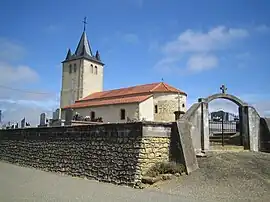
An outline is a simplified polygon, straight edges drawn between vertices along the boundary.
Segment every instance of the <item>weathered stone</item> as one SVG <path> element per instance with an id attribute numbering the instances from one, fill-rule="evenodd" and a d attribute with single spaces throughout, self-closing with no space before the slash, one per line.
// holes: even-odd
<path id="1" fill-rule="evenodd" d="M 15 163 L 18 165 L 31 167 L 47 171 L 64 173 L 68 175 L 90 179 L 94 179 L 117 184 L 134 184 L 141 181 L 143 173 L 147 171 L 154 164 L 164 159 L 169 160 L 169 155 L 170 135 L 168 135 L 171 125 L 165 124 L 153 124 L 157 128 L 152 130 L 151 136 L 145 136 L 142 129 L 146 127 L 150 129 L 153 125 L 148 126 L 147 124 L 137 123 L 127 124 L 114 124 L 73 126 L 65 127 L 30 128 L 11 130 L 0 130 L 0 159 L 11 163 Z M 166 134 L 162 135 L 163 131 Z"/>

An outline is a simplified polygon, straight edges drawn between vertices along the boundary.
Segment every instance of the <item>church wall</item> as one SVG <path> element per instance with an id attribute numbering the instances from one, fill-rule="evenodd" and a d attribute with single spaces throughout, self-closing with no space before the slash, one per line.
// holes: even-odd
<path id="1" fill-rule="evenodd" d="M 90 125 L 62 127 L 28 128 L 23 129 L 3 130 L 0 131 L 0 160 L 19 165 L 39 169 L 46 171 L 55 172 L 83 178 L 91 179 L 118 184 L 123 184 L 133 186 L 141 182 L 142 176 L 149 168 L 157 162 L 167 161 L 171 158 L 179 158 L 179 153 L 170 153 L 171 139 L 171 124 L 166 124 L 144 123 L 138 122 L 136 123 L 114 124 Z"/>
<path id="2" fill-rule="evenodd" d="M 125 104 L 113 105 L 109 105 L 93 107 L 86 108 L 74 109 L 74 113 L 77 112 L 82 116 L 84 117 L 86 116 L 90 116 L 91 111 L 93 111 L 95 112 L 95 116 L 96 118 L 101 117 L 104 123 L 110 122 L 111 123 L 120 123 L 127 122 L 127 117 L 131 118 L 129 119 L 134 119 L 134 118 L 138 119 L 139 113 L 139 104 L 137 103 L 133 103 L 135 104 Z M 120 113 L 121 113 L 121 109 L 125 109 L 126 116 L 124 120 L 121 120 Z"/>
<path id="3" fill-rule="evenodd" d="M 178 110 L 178 94 L 176 93 L 155 93 L 154 96 L 154 109 L 156 108 L 155 105 L 157 106 L 157 111 L 158 112 L 154 111 L 154 121 L 173 121 L 175 120 L 175 116 L 174 112 Z M 180 110 L 182 111 L 186 111 L 186 96 L 182 95 L 181 94 L 182 98 L 180 98 Z M 184 107 L 183 105 L 184 103 Z"/>
<path id="4" fill-rule="evenodd" d="M 85 97 L 92 93 L 97 92 L 103 91 L 103 66 L 97 63 L 86 60 L 84 60 L 84 64 L 83 81 L 83 93 L 82 97 Z M 95 65 L 97 68 L 97 74 L 95 74 Z M 92 73 L 92 68 L 91 63 L 93 66 L 93 71 Z"/>
<path id="5" fill-rule="evenodd" d="M 153 97 L 152 97 L 148 98 L 148 99 L 144 101 L 139 104 L 139 108 L 140 120 L 146 119 L 144 120 L 149 121 L 153 121 L 154 119 L 154 112 Z"/>

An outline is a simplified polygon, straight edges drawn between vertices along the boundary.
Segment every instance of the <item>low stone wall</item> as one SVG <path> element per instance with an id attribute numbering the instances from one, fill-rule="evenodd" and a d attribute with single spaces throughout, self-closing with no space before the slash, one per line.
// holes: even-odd
<path id="1" fill-rule="evenodd" d="M 24 166 L 33 167 L 47 171 L 58 172 L 74 176 L 92 179 L 119 184 L 123 184 L 132 186 L 141 181 L 142 176 L 149 168 L 153 164 L 160 161 L 167 161 L 173 156 L 170 153 L 170 146 L 171 124 L 137 123 L 127 123 L 125 124 L 84 125 L 64 127 L 34 128 L 7 130 L 0 130 L 0 160 Z M 174 153 L 173 159 L 178 158 Z"/>

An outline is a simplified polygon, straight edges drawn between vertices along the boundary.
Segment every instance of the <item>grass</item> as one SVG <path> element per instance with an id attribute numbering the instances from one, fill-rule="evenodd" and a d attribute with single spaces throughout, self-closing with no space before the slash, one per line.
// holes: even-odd
<path id="1" fill-rule="evenodd" d="M 178 164 L 174 162 L 159 162 L 154 165 L 147 171 L 146 176 L 155 177 L 161 174 L 174 174 L 178 173 L 180 174 L 184 172 L 185 172 L 185 168 L 182 164 Z"/>

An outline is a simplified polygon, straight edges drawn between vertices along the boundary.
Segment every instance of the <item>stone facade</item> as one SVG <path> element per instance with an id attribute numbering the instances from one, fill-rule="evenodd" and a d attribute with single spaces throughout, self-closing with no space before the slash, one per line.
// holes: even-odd
<path id="1" fill-rule="evenodd" d="M 153 103 L 157 108 L 157 112 L 154 113 L 154 121 L 160 122 L 158 121 L 166 122 L 170 122 L 175 121 L 175 116 L 174 112 L 177 111 L 178 111 L 178 106 L 180 109 L 180 111 L 186 112 L 186 96 L 184 95 L 180 95 L 180 102 L 178 102 L 178 94 L 176 93 L 158 93 L 154 94 L 154 99 Z M 180 106 L 177 105 L 181 104 L 180 105 Z"/>
<path id="2" fill-rule="evenodd" d="M 169 100 L 159 101 L 157 103 L 157 113 L 154 114 L 154 120 L 157 121 L 173 121 L 175 118 L 174 112 L 177 111 L 177 101 Z"/>
<path id="3" fill-rule="evenodd" d="M 139 123 L 119 124 L 87 125 L 64 127 L 34 128 L 7 130 L 0 130 L 0 160 L 24 166 L 32 167 L 46 171 L 57 172 L 69 175 L 98 180 L 101 181 L 132 186 L 141 181 L 142 175 L 156 162 L 167 161 L 171 158 L 179 158 L 180 154 L 174 154 L 174 157 L 170 152 L 170 146 L 171 124 L 161 124 L 145 123 L 137 122 Z"/>

